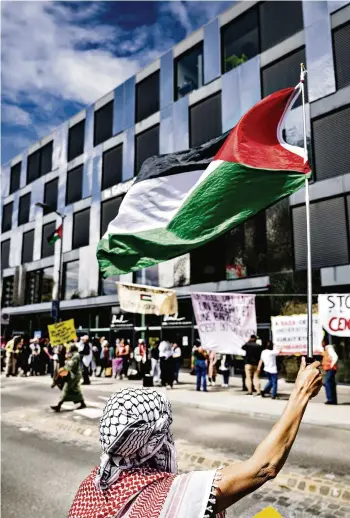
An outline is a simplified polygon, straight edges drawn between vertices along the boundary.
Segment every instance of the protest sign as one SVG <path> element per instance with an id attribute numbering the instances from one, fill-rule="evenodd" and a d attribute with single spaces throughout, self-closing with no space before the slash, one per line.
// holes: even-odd
<path id="1" fill-rule="evenodd" d="M 178 305 L 175 291 L 167 289 L 149 286 L 140 285 L 129 283 L 123 283 L 117 282 L 118 293 L 120 308 L 124 311 L 132 313 L 164 315 L 172 315 L 178 312 Z"/>
<path id="2" fill-rule="evenodd" d="M 68 343 L 74 340 L 76 336 L 76 331 L 74 321 L 74 319 L 68 319 L 70 320 L 63 321 L 52 325 L 48 325 L 48 329 L 50 340 L 51 345 L 54 346 Z"/>
<path id="3" fill-rule="evenodd" d="M 240 348 L 248 341 L 249 337 L 257 332 L 257 327 L 255 307 L 255 295 L 224 293 L 192 293 L 192 302 L 197 325 L 202 345 L 205 349 L 214 351 L 225 354 L 230 354 L 245 355 L 245 351 Z"/>
<path id="4" fill-rule="evenodd" d="M 342 337 L 350 337 L 350 294 L 323 294 L 318 296 L 318 310 L 322 327 L 331 335 Z"/>
<path id="5" fill-rule="evenodd" d="M 271 321 L 272 339 L 274 344 L 274 348 L 279 351 L 283 355 L 292 355 L 296 354 L 307 355 L 307 314 L 302 315 L 280 316 L 271 317 Z M 314 354 L 322 354 L 323 350 L 321 344 L 323 335 L 319 317 L 318 315 L 313 315 L 313 350 Z"/>

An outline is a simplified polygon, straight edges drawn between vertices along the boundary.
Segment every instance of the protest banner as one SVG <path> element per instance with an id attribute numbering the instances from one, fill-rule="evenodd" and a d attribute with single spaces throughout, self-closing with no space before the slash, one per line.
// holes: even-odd
<path id="1" fill-rule="evenodd" d="M 76 336 L 76 331 L 74 321 L 74 319 L 68 319 L 70 320 L 63 321 L 52 325 L 48 325 L 48 329 L 50 341 L 51 345 L 54 346 L 68 343 L 73 341 Z"/>
<path id="2" fill-rule="evenodd" d="M 123 283 L 117 282 L 118 296 L 121 309 L 126 312 L 144 314 L 167 315 L 172 315 L 178 312 L 178 305 L 175 291 L 167 289 L 149 286 L 140 285 L 129 283 Z"/>
<path id="3" fill-rule="evenodd" d="M 279 351 L 281 355 L 295 355 L 293 354 L 303 355 L 307 354 L 307 314 L 301 314 L 303 315 L 279 316 L 271 317 L 271 323 L 272 339 L 274 344 L 274 348 Z M 314 314 L 313 317 L 313 348 L 314 354 L 323 354 L 323 349 L 321 344 L 323 335 L 319 316 Z"/>
<path id="4" fill-rule="evenodd" d="M 249 337 L 257 332 L 257 327 L 255 307 L 255 295 L 224 293 L 195 293 L 191 293 L 194 312 L 202 346 L 206 349 L 215 351 L 219 353 L 230 354 L 245 355 L 245 351 L 240 348 L 248 341 Z"/>
<path id="5" fill-rule="evenodd" d="M 331 335 L 342 337 L 350 337 L 350 294 L 323 294 L 318 296 L 318 311 L 322 327 Z"/>

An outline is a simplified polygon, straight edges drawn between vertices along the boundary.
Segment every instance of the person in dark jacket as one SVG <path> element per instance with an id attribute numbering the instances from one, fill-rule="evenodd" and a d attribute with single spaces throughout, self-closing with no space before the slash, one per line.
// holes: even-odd
<path id="1" fill-rule="evenodd" d="M 260 360 L 261 352 L 261 346 L 257 344 L 257 337 L 252 334 L 249 340 L 242 348 L 246 353 L 245 360 L 245 365 L 246 383 L 248 390 L 248 395 L 253 395 L 253 384 L 258 396 L 260 394 L 260 383 L 258 371 L 258 365 Z"/>

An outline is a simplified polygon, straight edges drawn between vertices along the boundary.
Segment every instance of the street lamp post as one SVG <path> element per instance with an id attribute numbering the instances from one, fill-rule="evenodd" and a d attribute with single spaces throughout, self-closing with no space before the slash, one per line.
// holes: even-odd
<path id="1" fill-rule="evenodd" d="M 54 316 L 55 323 L 59 322 L 60 318 L 60 306 L 61 290 L 62 270 L 63 248 L 62 238 L 60 241 L 59 256 L 59 266 L 58 277 L 57 296 L 57 300 L 52 300 L 52 312 Z M 53 208 L 50 204 L 38 202 L 34 205 L 44 210 L 45 209 L 49 209 L 57 214 L 61 219 L 61 225 L 63 225 L 63 222 L 66 216 Z"/>

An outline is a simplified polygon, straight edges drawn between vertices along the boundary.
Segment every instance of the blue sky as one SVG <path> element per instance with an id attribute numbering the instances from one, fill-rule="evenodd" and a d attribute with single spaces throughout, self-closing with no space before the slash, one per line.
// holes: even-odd
<path id="1" fill-rule="evenodd" d="M 48 2 L 44 1 L 2 2 L 2 160 L 4 164 L 31 144 L 47 134 L 56 126 L 86 106 L 92 103 L 202 25 L 230 6 L 233 1 L 201 1 L 185 2 L 174 0 L 169 2 L 157 1 L 129 2 L 101 1 L 97 2 Z"/>

